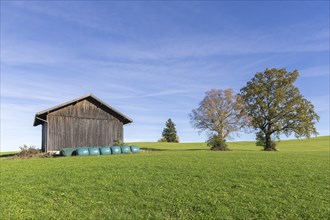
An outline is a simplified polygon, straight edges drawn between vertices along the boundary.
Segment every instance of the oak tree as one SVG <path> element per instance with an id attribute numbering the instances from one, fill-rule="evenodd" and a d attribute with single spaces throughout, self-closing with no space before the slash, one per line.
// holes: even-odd
<path id="1" fill-rule="evenodd" d="M 241 89 L 241 95 L 244 101 L 246 111 L 251 118 L 249 126 L 258 130 L 257 135 L 257 143 L 263 145 L 265 150 L 276 150 L 275 143 L 271 140 L 274 136 L 279 138 L 279 134 L 284 134 L 287 136 L 294 134 L 297 138 L 302 137 L 309 137 L 312 135 L 318 135 L 314 124 L 319 120 L 319 116 L 315 113 L 313 104 L 304 98 L 301 94 L 298 88 L 293 85 L 299 75 L 298 71 L 289 72 L 285 69 L 279 69 L 273 68 L 271 69 L 267 69 L 263 72 L 258 72 L 246 86 Z"/>

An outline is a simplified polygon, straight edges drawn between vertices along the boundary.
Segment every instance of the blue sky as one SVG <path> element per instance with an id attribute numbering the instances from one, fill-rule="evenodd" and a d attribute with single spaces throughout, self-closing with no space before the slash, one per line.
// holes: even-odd
<path id="1" fill-rule="evenodd" d="M 41 127 L 32 127 L 35 113 L 81 96 L 91 93 L 133 119 L 133 123 L 125 127 L 125 141 L 155 141 L 159 139 L 166 120 L 170 118 L 175 122 L 181 142 L 205 141 L 205 134 L 200 134 L 191 127 L 188 116 L 192 109 L 197 107 L 207 90 L 232 88 L 237 92 L 257 73 L 268 67 L 285 68 L 290 71 L 298 68 L 300 76 L 296 83 L 302 94 L 314 104 L 316 112 L 321 116 L 320 122 L 316 125 L 320 135 L 329 135 L 329 1 L 298 1 L 284 2 L 280 1 L 264 2 L 258 1 L 158 2 L 60 1 L 1 1 L 1 151 L 17 150 L 22 144 L 41 146 Z M 254 134 L 241 133 L 232 140 L 254 140 Z"/>

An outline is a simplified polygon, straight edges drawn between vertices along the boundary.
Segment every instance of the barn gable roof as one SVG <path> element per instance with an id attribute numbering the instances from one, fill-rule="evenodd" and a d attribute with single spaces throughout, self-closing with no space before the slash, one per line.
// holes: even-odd
<path id="1" fill-rule="evenodd" d="M 84 100 L 87 100 L 93 103 L 108 113 L 112 115 L 125 124 L 127 124 L 133 122 L 129 117 L 121 113 L 117 110 L 107 104 L 92 94 L 88 94 L 86 95 L 53 107 L 36 113 L 33 126 L 36 126 L 44 123 L 46 120 L 49 113 L 53 112 L 66 107 Z"/>

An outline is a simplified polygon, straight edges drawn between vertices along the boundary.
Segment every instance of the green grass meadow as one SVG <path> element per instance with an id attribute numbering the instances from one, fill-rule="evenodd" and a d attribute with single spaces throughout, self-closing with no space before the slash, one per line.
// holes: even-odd
<path id="1" fill-rule="evenodd" d="M 279 152 L 264 152 L 252 142 L 230 142 L 229 147 L 233 150 L 228 152 L 213 152 L 208 150 L 205 143 L 132 143 L 144 148 L 141 154 L 43 158 L 23 160 L 8 160 L 4 154 L 0 154 L 1 172 L 1 196 L 0 219 L 330 219 L 330 201 L 329 136 L 309 139 L 282 141 L 277 144 Z"/>

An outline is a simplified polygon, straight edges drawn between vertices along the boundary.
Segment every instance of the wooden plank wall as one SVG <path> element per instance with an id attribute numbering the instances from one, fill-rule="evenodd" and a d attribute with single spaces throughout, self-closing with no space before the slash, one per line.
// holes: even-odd
<path id="1" fill-rule="evenodd" d="M 59 150 L 64 147 L 102 146 L 111 146 L 117 140 L 123 141 L 123 123 L 116 118 L 99 108 L 91 102 L 85 100 L 51 113 L 47 115 L 48 127 L 48 143 L 47 150 L 52 151 Z"/>
<path id="2" fill-rule="evenodd" d="M 42 147 L 42 151 L 44 152 L 46 151 L 47 139 L 47 123 L 43 123 L 45 124 L 42 124 L 42 141 L 41 145 Z"/>

